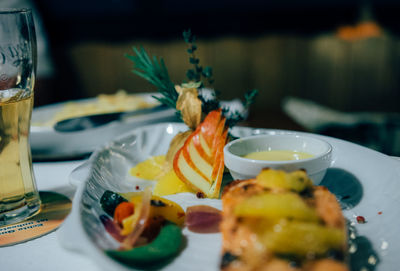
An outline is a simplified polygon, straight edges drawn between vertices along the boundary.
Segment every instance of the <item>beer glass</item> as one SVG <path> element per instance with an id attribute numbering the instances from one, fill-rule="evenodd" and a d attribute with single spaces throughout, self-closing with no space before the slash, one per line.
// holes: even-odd
<path id="1" fill-rule="evenodd" d="M 33 93 L 36 69 L 36 41 L 35 30 L 31 10 L 27 9 L 0 9 L 0 226 L 16 223 L 36 214 L 40 209 L 40 198 L 37 190 L 33 173 L 31 154 L 29 140 L 30 123 L 33 105 Z"/>

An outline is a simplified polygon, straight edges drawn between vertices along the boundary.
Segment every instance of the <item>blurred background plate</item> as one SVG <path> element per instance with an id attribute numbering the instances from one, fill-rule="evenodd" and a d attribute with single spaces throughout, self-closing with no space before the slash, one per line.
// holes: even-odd
<path id="1" fill-rule="evenodd" d="M 73 132 L 61 132 L 57 131 L 53 128 L 53 124 L 60 119 L 59 113 L 68 106 L 74 105 L 67 111 L 80 110 L 80 105 L 96 104 L 95 108 L 100 106 L 109 107 L 116 107 L 108 103 L 122 103 L 127 110 L 132 110 L 131 106 L 120 99 L 131 99 L 133 103 L 137 104 L 139 110 L 145 106 L 155 106 L 160 104 L 153 96 L 159 96 L 159 93 L 146 93 L 125 95 L 125 93 L 121 94 L 123 98 L 114 99 L 117 94 L 110 96 L 105 95 L 114 101 L 110 102 L 99 102 L 98 98 L 84 99 L 38 107 L 33 110 L 30 140 L 31 144 L 32 156 L 35 161 L 77 159 L 86 157 L 98 147 L 126 132 L 138 127 L 156 123 L 180 121 L 176 116 L 176 109 L 168 109 L 154 112 L 148 114 L 135 116 L 123 121 L 114 121 L 102 126 L 85 130 Z M 247 117 L 247 111 L 239 99 L 227 101 L 221 101 L 221 107 L 227 109 L 227 115 L 239 112 L 245 117 Z M 211 99 L 213 90 L 207 89 L 202 89 L 200 93 L 205 99 Z M 87 113 L 94 110 L 92 105 L 88 110 L 81 110 Z M 143 100 L 141 101 L 132 100 L 132 97 Z M 67 112 L 66 118 L 70 117 L 71 112 Z M 99 108 L 94 109 L 99 111 Z"/>
<path id="2" fill-rule="evenodd" d="M 55 131 L 52 125 L 55 115 L 72 102 L 65 102 L 44 106 L 38 107 L 33 110 L 30 140 L 31 144 L 32 156 L 35 161 L 46 160 L 60 160 L 82 158 L 90 154 L 96 147 L 109 141 L 121 134 L 139 126 L 160 122 L 176 121 L 175 109 L 159 111 L 149 114 L 137 116 L 124 122 L 119 121 L 111 122 L 100 127 L 82 131 L 65 133 Z M 158 105 L 159 103 L 151 96 L 155 93 L 148 93 L 144 94 L 139 94 L 135 95 L 151 105 Z M 95 103 L 97 98 L 84 99 L 73 101 L 75 105 L 83 104 Z"/>

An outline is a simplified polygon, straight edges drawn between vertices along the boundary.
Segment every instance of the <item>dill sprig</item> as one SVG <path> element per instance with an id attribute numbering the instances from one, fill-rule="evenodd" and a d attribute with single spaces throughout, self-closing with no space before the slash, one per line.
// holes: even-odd
<path id="1" fill-rule="evenodd" d="M 189 55 L 189 62 L 193 65 L 193 69 L 188 69 L 186 73 L 187 78 L 191 81 L 200 82 L 200 88 L 204 87 L 204 82 L 201 80 L 203 76 L 207 81 L 210 86 L 214 81 L 212 68 L 208 66 L 204 67 L 204 68 L 199 64 L 200 62 L 199 58 L 196 57 L 195 53 L 197 49 L 196 40 L 196 36 L 192 34 L 191 30 L 189 29 L 185 31 L 184 30 L 183 35 L 184 41 L 187 43 L 188 47 L 187 51 Z"/>
<path id="2" fill-rule="evenodd" d="M 173 108 L 177 107 L 176 106 L 176 102 L 179 96 L 172 81 L 171 81 L 166 67 L 163 58 L 161 58 L 158 60 L 156 56 L 150 57 L 144 48 L 140 46 L 140 50 L 133 46 L 134 55 L 126 55 L 127 58 L 133 61 L 134 65 L 132 72 L 148 81 L 156 87 L 158 91 L 161 95 L 161 97 L 152 96 L 156 99 L 161 103 Z"/>

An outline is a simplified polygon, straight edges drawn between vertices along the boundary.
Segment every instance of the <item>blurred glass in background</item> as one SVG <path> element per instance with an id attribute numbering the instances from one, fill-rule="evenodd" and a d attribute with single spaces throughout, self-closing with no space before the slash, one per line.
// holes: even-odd
<path id="1" fill-rule="evenodd" d="M 54 70 L 53 61 L 53 57 L 50 48 L 48 38 L 47 28 L 43 24 L 40 12 L 38 10 L 36 4 L 34 0 L 0 0 L 0 8 L 14 8 L 12 9 L 28 8 L 32 10 L 36 32 L 37 46 L 38 60 L 36 77 L 35 90 L 35 104 L 38 105 L 45 104 L 51 102 L 50 96 L 52 91 L 54 91 L 52 84 L 53 84 Z"/>

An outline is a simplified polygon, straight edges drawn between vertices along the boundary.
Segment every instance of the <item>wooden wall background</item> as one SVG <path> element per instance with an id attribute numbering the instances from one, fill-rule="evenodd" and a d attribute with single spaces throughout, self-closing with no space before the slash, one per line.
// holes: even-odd
<path id="1" fill-rule="evenodd" d="M 386 35 L 380 37 L 348 42 L 340 39 L 333 34 L 326 34 L 315 36 L 267 35 L 249 38 L 243 38 L 232 36 L 198 41 L 198 52 L 202 65 L 213 67 L 215 80 L 214 87 L 221 92 L 223 99 L 231 99 L 243 95 L 247 90 L 255 88 L 259 90 L 260 94 L 253 108 L 254 112 L 263 114 L 269 110 L 279 110 L 283 98 L 289 95 L 309 99 L 338 110 L 349 111 L 367 111 L 400 112 L 400 44 L 397 38 Z M 168 67 L 172 80 L 178 83 L 185 79 L 185 73 L 189 66 L 187 59 L 186 46 L 182 40 L 157 41 L 145 40 L 133 40 L 128 42 L 118 43 L 83 43 L 70 46 L 67 53 L 76 81 L 75 87 L 79 89 L 79 98 L 96 96 L 100 93 L 113 93 L 119 89 L 124 89 L 129 92 L 154 92 L 154 88 L 142 79 L 131 73 L 132 63 L 123 56 L 127 53 L 132 54 L 132 46 L 143 46 L 151 54 L 163 57 Z"/>

